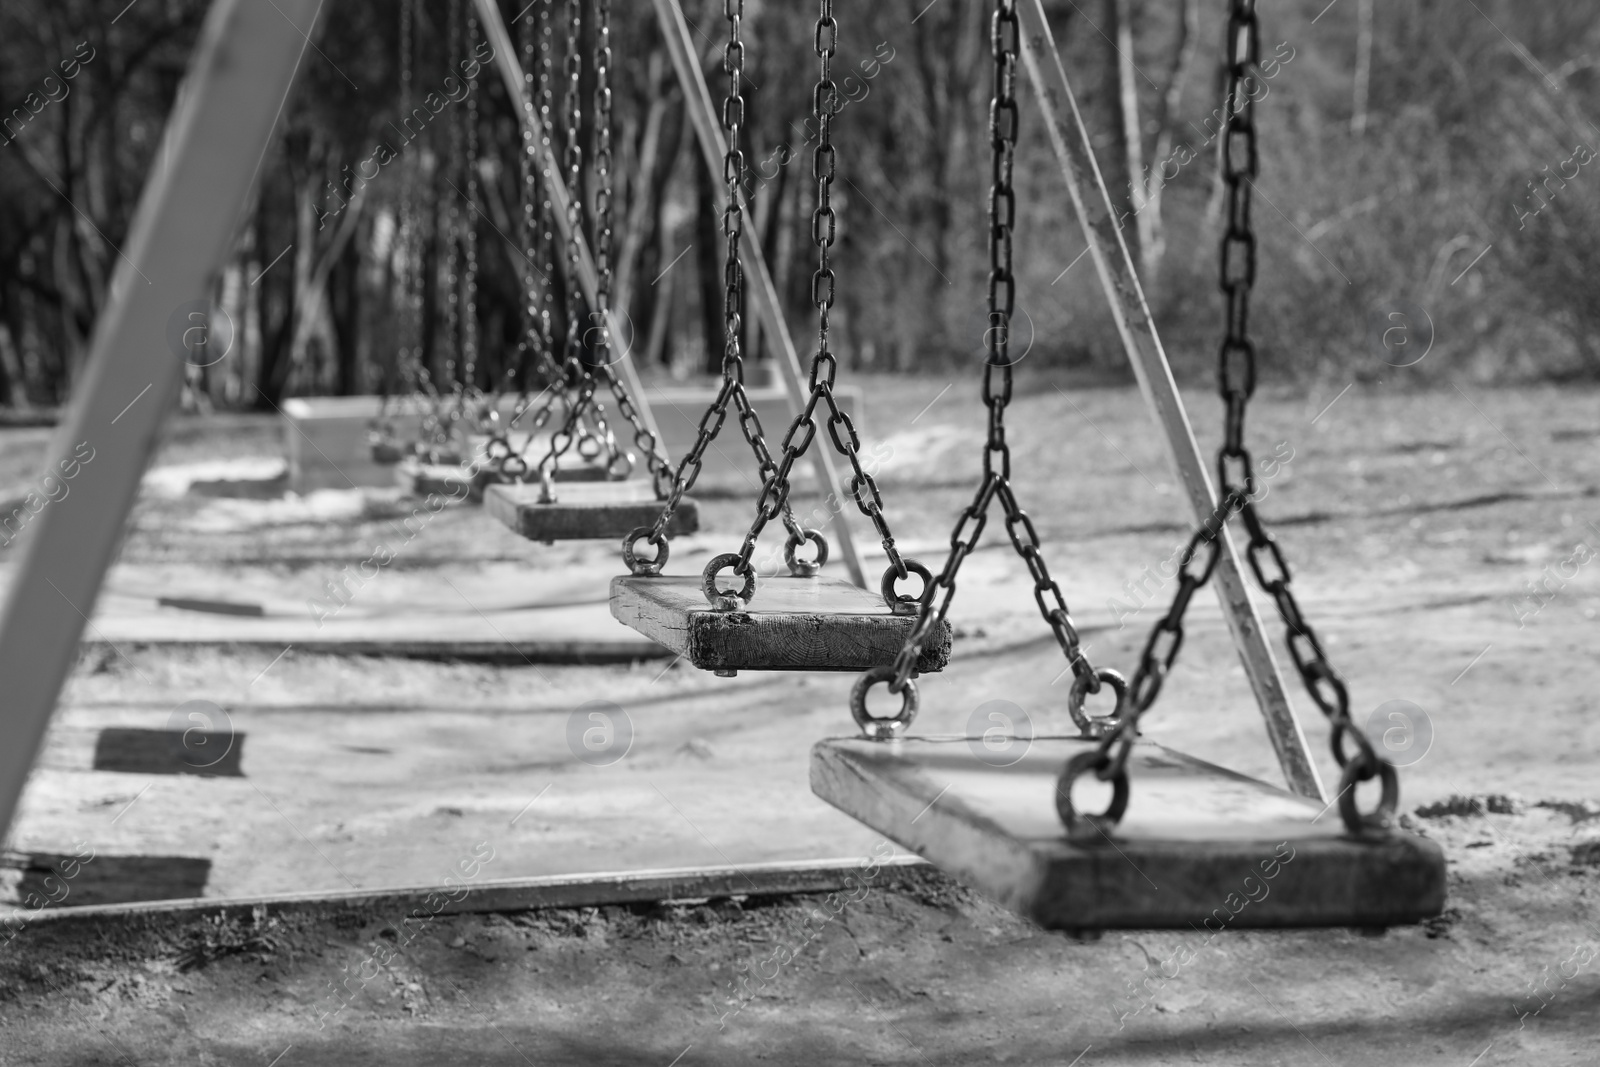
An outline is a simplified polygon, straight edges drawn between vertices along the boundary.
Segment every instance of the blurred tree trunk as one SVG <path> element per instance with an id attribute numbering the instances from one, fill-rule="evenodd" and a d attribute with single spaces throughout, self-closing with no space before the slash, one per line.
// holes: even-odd
<path id="1" fill-rule="evenodd" d="M 1191 273 L 1203 273 L 1215 263 L 1221 232 L 1221 219 L 1226 187 L 1223 178 L 1223 137 L 1216 136 L 1201 147 L 1201 151 L 1209 148 L 1210 189 L 1192 250 Z M 1205 102 L 1208 112 L 1215 108 L 1214 114 L 1220 117 L 1225 113 L 1229 69 L 1224 55 L 1219 55 L 1213 67 L 1212 86 Z"/>
<path id="2" fill-rule="evenodd" d="M 956 207 L 970 188 L 966 180 L 976 152 L 987 158 L 987 137 L 974 137 L 974 123 L 986 114 L 991 82 L 986 5 L 953 5 L 942 10 L 928 10 L 925 3 L 908 0 L 907 15 L 914 19 L 915 34 L 911 45 L 898 51 L 875 50 L 873 59 L 888 67 L 905 54 L 918 85 L 913 128 L 903 142 L 892 128 L 890 160 L 903 151 L 918 153 L 910 169 L 922 180 L 913 183 L 900 175 L 887 174 L 880 160 L 875 188 L 905 203 L 891 210 L 914 216 L 931 252 L 924 264 L 918 240 L 909 265 L 922 280 L 923 307 L 950 308 Z M 880 315 L 861 325 L 865 334 L 882 318 L 894 334 L 884 339 L 895 369 L 907 369 L 930 352 L 946 347 L 951 323 L 944 316 L 923 314 L 898 321 Z"/>
<path id="3" fill-rule="evenodd" d="M 784 165 L 761 190 L 758 198 L 759 208 L 759 233 L 763 259 L 770 270 L 778 260 L 784 199 L 787 191 L 788 168 Z M 767 360 L 778 358 L 776 339 L 768 339 L 764 351 L 762 342 L 766 332 L 762 329 L 760 317 L 752 312 L 748 316 L 749 324 L 749 352 Z"/>
<path id="4" fill-rule="evenodd" d="M 1131 62 L 1131 57 L 1125 58 L 1117 42 L 1126 32 L 1122 9 L 1126 6 L 1126 0 L 1104 0 L 1102 13 L 1105 63 L 1101 67 L 1102 76 L 1101 93 L 1107 118 L 1102 127 L 1106 132 L 1101 139 L 1104 149 L 1097 147 L 1096 152 L 1121 230 L 1132 254 L 1137 258 L 1141 252 L 1136 229 L 1129 228 L 1128 223 L 1136 218 L 1132 194 L 1134 173 L 1130 168 L 1130 153 L 1137 141 L 1129 136 L 1128 107 L 1124 98 L 1124 65 Z M 1134 131 L 1138 129 L 1135 104 Z"/>
<path id="5" fill-rule="evenodd" d="M 1198 5 L 1196 0 L 1176 0 L 1176 35 L 1164 85 L 1157 105 L 1153 159 L 1146 185 L 1147 212 L 1150 216 L 1148 238 L 1142 242 L 1146 257 L 1144 268 L 1147 286 L 1159 288 L 1161 267 L 1167 248 L 1165 218 L 1163 214 L 1164 191 L 1169 178 L 1165 169 L 1172 167 L 1174 176 L 1185 162 L 1175 159 L 1173 143 L 1186 85 L 1192 71 L 1198 47 Z"/>
<path id="6" fill-rule="evenodd" d="M 437 169 L 423 169 L 423 180 L 418 183 L 417 223 L 418 229 L 417 250 L 419 257 L 416 299 L 419 310 L 419 335 L 414 343 L 416 347 L 416 367 L 432 372 L 439 347 L 436 335 L 442 328 L 442 317 L 439 310 L 441 288 L 438 277 L 442 243 L 446 238 L 439 228 L 437 202 Z M 559 284 L 555 302 L 555 338 L 565 337 L 560 317 L 563 307 Z M 559 267 L 564 254 L 558 252 L 556 260 L 559 266 L 554 279 L 559 283 L 561 274 Z"/>
<path id="7" fill-rule="evenodd" d="M 25 410 L 31 406 L 28 399 L 22 364 L 18 357 L 11 331 L 4 321 L 0 321 L 0 402 L 9 407 Z M 10 313 L 0 316 L 0 319 L 11 319 Z"/>
<path id="8" fill-rule="evenodd" d="M 635 310 L 645 303 L 637 283 L 651 251 L 664 246 L 655 236 L 660 228 L 665 194 L 681 149 L 684 115 L 682 95 L 660 49 L 653 51 L 650 60 L 650 83 L 653 87 L 652 98 L 639 140 L 636 166 L 628 169 L 634 176 L 632 194 L 618 258 L 614 305 L 628 314 L 631 323 L 635 318 Z M 661 261 L 657 254 L 652 278 L 671 260 Z"/>
<path id="9" fill-rule="evenodd" d="M 669 113 L 669 137 L 663 134 L 664 145 L 658 156 L 659 180 L 651 184 L 652 203 L 647 207 L 651 228 L 650 242 L 652 249 L 646 265 L 653 281 L 644 286 L 635 286 L 634 302 L 642 305 L 647 302 L 648 331 L 642 366 L 672 365 L 672 359 L 667 350 L 675 308 L 673 297 L 677 290 L 678 275 L 673 258 L 682 254 L 673 250 L 673 229 L 666 224 L 664 211 L 682 150 L 686 110 L 679 106 Z"/>
<path id="10" fill-rule="evenodd" d="M 712 176 L 699 152 L 693 154 L 696 179 L 696 256 L 704 346 L 702 370 L 710 375 L 720 373 L 724 349 L 723 338 L 723 311 L 724 291 L 719 254 L 720 228 L 715 204 Z"/>
<path id="11" fill-rule="evenodd" d="M 675 286 L 675 274 L 669 270 L 655 285 L 649 321 L 649 333 L 642 366 L 670 365 L 671 361 L 666 352 L 666 340 L 669 335 L 674 307 L 672 299 Z M 666 245 L 666 237 L 663 229 L 662 247 L 664 252 Z"/>
<path id="12" fill-rule="evenodd" d="M 644 208 L 647 225 L 646 248 L 651 250 L 646 262 L 641 262 L 636 278 L 648 272 L 653 280 L 648 286 L 633 285 L 635 302 L 643 303 L 647 298 L 645 289 L 664 284 L 665 289 L 650 299 L 648 313 L 652 338 L 647 364 L 671 363 L 671 355 L 666 353 L 665 340 L 670 334 L 672 306 L 669 295 L 677 290 L 677 282 L 667 283 L 673 272 L 669 268 L 678 252 L 672 249 L 672 230 L 666 225 L 664 214 L 675 172 L 685 147 L 686 107 L 678 90 L 674 87 L 675 102 L 664 114 L 657 155 L 655 175 L 648 187 L 649 198 Z M 657 317 L 661 319 L 661 339 L 655 340 Z M 690 152 L 697 151 L 692 139 L 688 143 Z"/>
<path id="13" fill-rule="evenodd" d="M 81 181 L 69 155 L 70 141 L 63 132 L 55 141 L 62 160 L 59 169 L 29 138 L 44 135 L 44 130 L 26 130 L 8 145 L 41 185 L 51 190 L 56 202 L 38 225 L 48 259 L 48 270 L 39 270 L 29 287 L 36 296 L 47 300 L 54 310 L 52 355 L 59 368 L 53 388 L 63 398 L 69 390 L 74 373 L 86 353 L 87 335 L 105 295 L 105 244 L 91 219 L 71 206 L 71 199 L 82 197 Z"/>
<path id="14" fill-rule="evenodd" d="M 348 239 L 338 255 L 327 281 L 329 316 L 337 343 L 335 355 L 337 370 L 335 388 L 340 395 L 356 395 L 364 390 L 363 362 L 360 357 L 363 346 L 360 327 L 361 297 L 360 281 L 364 261 L 363 250 L 370 242 L 371 217 L 351 229 L 361 231 L 365 240 Z"/>
<path id="15" fill-rule="evenodd" d="M 226 262 L 221 273 L 218 302 L 223 312 L 232 323 L 234 332 L 232 346 L 224 361 L 203 369 L 207 394 L 214 405 L 230 405 L 237 402 L 239 393 L 237 378 L 245 345 L 245 307 L 247 274 L 249 253 L 246 247 L 238 251 Z M 240 242 L 248 247 L 249 233 L 248 227 Z"/>
<path id="16" fill-rule="evenodd" d="M 336 331 L 329 302 L 329 278 L 359 226 L 367 187 L 358 188 L 342 212 L 327 244 L 320 252 L 316 252 L 317 230 L 310 225 L 314 219 L 312 200 L 319 191 L 309 180 L 302 188 L 299 200 L 300 247 L 295 257 L 297 319 L 290 347 L 290 364 L 302 372 L 314 388 L 324 388 L 327 378 L 338 377 L 335 368 L 342 365 L 341 351 L 350 345 Z M 321 354 L 335 366 L 329 367 L 314 366 L 311 340 L 320 335 L 329 349 Z"/>
<path id="17" fill-rule="evenodd" d="M 790 323 L 802 323 L 814 313 L 812 305 L 812 266 L 808 259 L 814 250 L 811 241 L 812 213 L 816 205 L 815 182 L 811 180 L 811 149 L 807 146 L 796 150 L 794 157 L 801 168 L 801 178 L 790 187 L 790 207 L 785 237 L 780 235 L 778 277 L 786 315 Z M 796 336 L 802 362 L 806 360 L 806 343 Z"/>
<path id="18" fill-rule="evenodd" d="M 1373 39 L 1373 0 L 1357 0 L 1357 38 L 1355 68 L 1353 82 L 1353 101 L 1351 123 L 1351 134 L 1359 139 L 1364 135 L 1368 120 L 1368 101 Z"/>
<path id="19" fill-rule="evenodd" d="M 1124 166 L 1128 176 L 1128 196 L 1132 211 L 1133 231 L 1126 236 L 1142 266 L 1147 267 L 1152 250 L 1152 226 L 1147 193 L 1147 169 L 1144 157 L 1136 72 L 1132 0 L 1109 0 L 1108 11 L 1114 21 L 1111 36 L 1112 58 L 1117 80 L 1116 98 Z M 1142 271 L 1149 280 L 1147 269 Z"/>
<path id="20" fill-rule="evenodd" d="M 288 253 L 256 282 L 261 289 L 262 348 L 255 385 L 260 409 L 277 410 L 293 368 L 289 355 L 297 319 L 296 300 L 300 286 L 303 239 L 300 206 L 303 200 L 306 229 L 311 223 L 310 199 L 303 186 L 317 171 L 297 165 L 303 156 L 304 138 L 291 136 L 285 139 L 281 182 L 265 182 L 257 213 L 257 247 L 265 250 L 277 247 Z M 273 234 L 270 225 L 273 219 L 290 221 L 291 225 L 287 233 Z"/>
<path id="21" fill-rule="evenodd" d="M 1174 0 L 1175 35 L 1166 74 L 1149 127 L 1153 132 L 1152 150 L 1147 163 L 1144 151 L 1145 124 L 1140 118 L 1132 5 L 1131 0 L 1111 0 L 1117 16 L 1115 46 L 1118 75 L 1118 100 L 1134 224 L 1132 250 L 1137 254 L 1142 282 L 1149 293 L 1158 286 L 1160 268 L 1167 248 L 1162 206 L 1167 170 L 1178 165 L 1173 156 L 1173 137 L 1185 85 L 1196 53 L 1198 12 L 1195 0 Z"/>

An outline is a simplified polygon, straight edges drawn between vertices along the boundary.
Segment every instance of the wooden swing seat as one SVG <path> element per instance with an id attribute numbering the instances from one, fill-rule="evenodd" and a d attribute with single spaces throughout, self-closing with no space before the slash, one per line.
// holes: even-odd
<path id="1" fill-rule="evenodd" d="M 648 479 L 633 479 L 621 481 L 562 483 L 556 502 L 541 503 L 542 488 L 538 483 L 498 484 L 487 487 L 483 495 L 486 510 L 519 535 L 540 542 L 593 539 L 619 541 L 638 528 L 652 526 L 664 506 L 656 497 Z M 692 533 L 698 529 L 698 505 L 693 499 L 684 497 L 665 531 L 669 537 Z"/>
<path id="2" fill-rule="evenodd" d="M 398 463 L 396 469 L 396 485 L 409 496 L 424 497 L 434 493 L 450 497 L 458 497 L 466 473 L 460 465 L 426 463 L 414 457 L 407 457 Z M 607 476 L 604 468 L 581 460 L 569 464 L 564 457 L 553 475 L 557 483 L 591 482 L 604 481 Z M 494 483 L 489 471 L 485 468 L 473 475 L 466 500 L 478 503 L 482 501 L 485 488 Z"/>
<path id="3" fill-rule="evenodd" d="M 857 671 L 892 664 L 916 623 L 917 615 L 893 615 L 879 595 L 834 578 L 784 576 L 760 579 L 753 601 L 737 612 L 712 610 L 701 590 L 701 577 L 685 575 L 652 577 L 623 576 L 612 579 L 609 605 L 615 618 L 688 660 L 695 668 L 718 671 L 757 670 Z M 945 623 L 924 649 L 916 665 L 919 672 L 938 672 L 948 662 L 951 640 L 949 623 Z"/>
<path id="4" fill-rule="evenodd" d="M 1093 930 L 1106 928 L 1375 927 L 1411 923 L 1442 913 L 1446 888 L 1446 860 L 1437 843 L 1400 831 L 1358 838 L 1345 834 L 1338 810 L 1143 740 L 1128 759 L 1129 806 L 1109 838 L 1093 829 L 1070 840 L 1057 814 L 1054 797 L 1058 776 L 1069 758 L 1097 744 L 1080 738 L 1035 738 L 1018 762 L 1002 768 L 980 759 L 964 737 L 912 737 L 886 743 L 857 738 L 823 740 L 813 747 L 810 774 L 813 791 L 826 801 L 1045 928 Z"/>

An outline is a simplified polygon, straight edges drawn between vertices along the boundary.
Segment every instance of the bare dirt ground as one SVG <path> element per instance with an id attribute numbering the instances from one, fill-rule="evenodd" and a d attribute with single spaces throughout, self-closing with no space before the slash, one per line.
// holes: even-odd
<path id="1" fill-rule="evenodd" d="M 1310 615 L 1350 683 L 1358 720 L 1389 699 L 1413 700 L 1430 718 L 1432 749 L 1402 773 L 1403 807 L 1415 811 L 1459 795 L 1509 794 L 1498 813 L 1412 816 L 1451 856 L 1451 909 L 1444 920 L 1375 938 L 1344 932 L 1195 934 L 1111 934 L 1089 943 L 1042 933 L 930 875 L 885 885 L 846 911 L 729 1017 L 727 981 L 795 940 L 814 899 L 441 919 L 318 1029 L 330 984 L 359 969 L 395 916 L 305 913 L 211 928 L 196 920 L 30 929 L 0 951 L 0 1063 L 510 1063 L 883 1062 L 1149 1063 L 1596 1063 L 1600 1013 L 1594 885 L 1600 857 L 1600 727 L 1591 709 L 1600 591 L 1592 565 L 1570 563 L 1578 545 L 1600 543 L 1600 392 L 1568 389 L 1407 392 L 1335 382 L 1308 394 L 1263 393 L 1251 415 L 1257 457 L 1287 456 L 1265 499 Z M 496 842 L 495 876 L 869 854 L 875 836 L 809 796 L 805 754 L 815 738 L 848 732 L 847 677 L 749 674 L 725 681 L 675 667 L 452 663 L 291 653 L 273 666 L 259 649 L 90 646 L 68 686 L 10 847 L 62 853 L 82 839 L 109 853 L 203 856 L 212 862 L 208 896 L 433 882 L 481 839 Z M 1044 377 L 1022 381 L 1014 411 L 1015 480 L 1097 661 L 1127 669 L 1171 588 L 1135 598 L 1124 586 L 1171 555 L 1188 525 L 1159 443 L 1133 389 L 1079 389 Z M 289 602 L 369 551 L 401 505 L 379 493 L 270 502 L 150 493 L 142 498 L 112 583 L 148 579 L 279 590 Z M 995 521 L 962 576 L 952 668 L 926 680 L 920 732 L 961 732 L 978 704 L 1000 696 L 1025 708 L 1038 732 L 1067 731 L 1060 655 L 1034 614 L 1025 573 Z M 866 432 L 901 545 L 937 565 L 954 515 L 970 494 L 983 422 L 971 379 L 872 382 Z M 1220 618 L 1210 597 L 1199 598 L 1181 664 L 1146 727 L 1156 740 L 1272 782 L 1281 780 Z M 613 548 L 526 545 L 470 509 L 448 511 L 396 562 L 396 587 L 424 591 L 433 579 L 535 600 L 592 573 L 600 601 Z M 162 726 L 181 702 L 215 700 L 246 738 L 242 779 L 93 772 L 89 753 L 107 725 Z M 159 465 L 274 455 L 279 428 L 245 419 L 178 425 Z M 574 759 L 566 733 L 572 710 L 590 699 L 616 702 L 635 731 L 627 757 L 601 768 Z M 674 553 L 674 571 L 733 545 L 752 507 L 736 486 L 706 486 L 702 532 Z M 48 432 L 0 433 L 0 483 L 25 482 Z M 1203 449 L 1215 447 L 1216 401 L 1189 395 Z M 1326 730 L 1297 702 L 1327 780 Z M 1186 944 L 1200 954 L 1174 977 L 1160 967 Z"/>

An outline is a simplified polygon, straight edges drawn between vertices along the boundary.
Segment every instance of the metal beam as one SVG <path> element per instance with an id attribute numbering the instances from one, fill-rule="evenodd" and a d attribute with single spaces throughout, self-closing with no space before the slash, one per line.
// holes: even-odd
<path id="1" fill-rule="evenodd" d="M 567 215 L 574 194 L 566 187 L 552 146 L 546 144 L 543 126 L 536 112 L 524 99 L 524 75 L 513 43 L 495 0 L 474 0 L 488 39 L 494 50 L 494 61 L 501 74 L 513 107 L 520 111 L 538 154 L 542 178 L 552 203 L 552 214 L 562 241 L 576 243 L 579 285 L 589 306 L 593 309 L 598 303 L 598 273 L 592 252 L 581 228 L 574 234 Z M 645 426 L 654 436 L 661 454 L 667 458 L 667 448 L 655 419 L 631 350 L 632 334 L 622 330 L 618 311 L 613 307 L 608 311 L 606 324 L 611 338 L 630 338 L 629 350 L 618 361 L 630 395 Z"/>
<path id="2" fill-rule="evenodd" d="M 1019 0 L 1023 61 L 1035 91 L 1061 172 L 1124 347 L 1146 402 L 1156 419 L 1196 523 L 1203 524 L 1216 508 L 1216 498 L 1209 475 L 1178 392 L 1068 79 L 1048 25 L 1042 0 Z M 1212 582 L 1287 782 L 1294 792 L 1324 802 L 1328 799 L 1302 729 L 1289 702 L 1279 667 L 1248 592 L 1233 541 L 1224 529 L 1222 554 Z"/>
<path id="3" fill-rule="evenodd" d="M 49 449 L 49 462 L 36 493 L 40 508 L 18 511 L 32 516 L 0 619 L 0 829 L 7 829 L 118 543 L 160 429 L 184 379 L 189 328 L 216 329 L 200 305 L 228 252 L 320 14 L 322 0 L 214 0 L 206 18 L 158 151 L 115 270 L 108 300 L 97 321 L 84 373 Z"/>
<path id="4" fill-rule="evenodd" d="M 686 106 L 711 175 L 720 175 L 727 149 L 716 108 L 704 78 L 679 0 L 653 0 L 664 38 L 686 98 Z M 798 415 L 802 409 L 801 398 L 809 394 L 792 336 L 789 331 L 755 227 L 747 224 L 743 229 L 742 240 L 747 294 L 753 303 L 764 334 L 776 344 L 778 366 L 785 382 L 792 412 Z M 845 502 L 851 498 L 845 494 L 829 449 L 819 442 L 809 451 L 820 486 L 825 486 L 835 504 L 831 511 L 830 524 L 853 583 L 866 589 L 867 584 L 845 514 Z M 727 193 L 723 183 L 712 181 L 718 213 L 727 209 Z M 747 220 L 753 217 L 741 192 L 740 199 Z"/>

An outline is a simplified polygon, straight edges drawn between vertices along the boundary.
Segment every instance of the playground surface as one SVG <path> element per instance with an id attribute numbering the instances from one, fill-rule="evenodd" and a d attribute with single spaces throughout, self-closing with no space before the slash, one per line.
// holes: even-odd
<path id="1" fill-rule="evenodd" d="M 0 1063 L 541 1063 L 877 1062 L 1156 1063 L 1587 1063 L 1600 1025 L 1596 883 L 1600 870 L 1600 725 L 1592 713 L 1600 585 L 1581 545 L 1600 549 L 1600 392 L 1550 388 L 1410 393 L 1335 382 L 1300 393 L 1264 391 L 1251 412 L 1257 457 L 1277 459 L 1261 508 L 1278 533 L 1305 608 L 1351 687 L 1358 722 L 1392 699 L 1420 707 L 1432 738 L 1424 756 L 1401 769 L 1402 811 L 1448 851 L 1451 895 L 1445 919 L 1375 937 L 1351 932 L 1109 933 L 1095 942 L 1044 934 L 925 870 L 898 870 L 829 922 L 729 1015 L 727 983 L 799 938 L 821 897 L 440 916 L 328 1020 L 329 986 L 356 972 L 400 916 L 331 907 L 216 921 L 199 914 L 41 923 L 0 949 Z M 254 498 L 193 488 L 241 472 L 269 481 L 283 428 L 271 419 L 178 420 L 142 495 L 7 845 L 15 856 L 61 856 L 92 847 L 98 863 L 177 857 L 173 885 L 153 875 L 144 895 L 227 898 L 435 884 L 486 841 L 489 878 L 871 857 L 878 837 L 813 798 L 806 780 L 810 744 L 849 731 L 848 675 L 703 675 L 649 650 L 605 611 L 615 545 L 530 545 L 470 506 L 448 506 L 323 628 L 307 606 L 343 568 L 367 558 L 416 504 L 382 489 Z M 1096 663 L 1127 670 L 1172 589 L 1158 571 L 1186 536 L 1187 517 L 1136 391 L 1040 377 L 1019 382 L 1013 430 L 1016 483 Z M 961 575 L 951 667 L 924 680 L 920 733 L 961 733 L 986 700 L 1012 701 L 1040 734 L 1070 732 L 1059 651 L 1035 613 L 1027 576 L 995 520 Z M 902 550 L 936 565 L 975 481 L 983 421 L 973 378 L 894 379 L 895 405 L 867 403 L 864 433 Z M 1162 743 L 1276 784 L 1282 779 L 1213 598 L 1198 596 L 1182 659 L 1144 730 Z M 215 705 L 238 749 L 217 777 L 107 769 L 106 731 L 162 729 L 188 701 Z M 672 570 L 689 572 L 736 542 L 753 509 L 753 483 L 704 486 L 701 531 L 674 549 Z M 615 760 L 584 759 L 570 729 L 597 700 L 621 711 L 631 742 Z M 0 430 L 0 482 L 24 484 L 41 457 L 47 429 Z M 1324 727 L 1303 695 L 1291 692 L 1326 782 L 1335 780 Z M 1203 450 L 1215 448 L 1216 401 L 1186 393 Z M 443 642 L 381 657 L 383 642 Z M 1451 797 L 1504 797 L 1478 809 Z"/>

